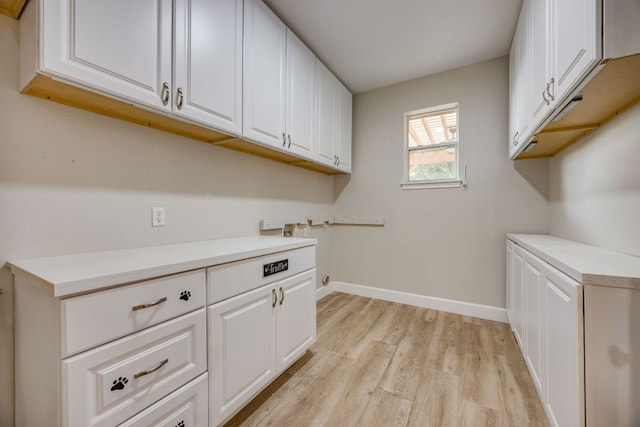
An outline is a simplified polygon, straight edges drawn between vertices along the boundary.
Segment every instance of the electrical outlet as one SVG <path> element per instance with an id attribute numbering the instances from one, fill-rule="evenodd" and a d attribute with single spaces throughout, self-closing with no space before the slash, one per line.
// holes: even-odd
<path id="1" fill-rule="evenodd" d="M 152 207 L 152 226 L 155 227 L 160 226 L 164 226 L 165 224 L 165 212 L 163 207 Z"/>

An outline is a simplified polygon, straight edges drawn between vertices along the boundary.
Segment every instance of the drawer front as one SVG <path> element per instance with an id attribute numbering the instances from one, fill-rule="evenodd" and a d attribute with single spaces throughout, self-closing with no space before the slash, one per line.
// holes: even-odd
<path id="1" fill-rule="evenodd" d="M 206 300 L 205 273 L 203 269 L 179 274 L 67 299 L 60 301 L 61 358 L 63 358 L 162 322 L 203 307 Z"/>
<path id="2" fill-rule="evenodd" d="M 120 425 L 118 427 L 146 427 L 150 426 L 159 427 L 207 427 L 208 419 L 208 374 L 204 373 L 196 379 L 151 406 L 142 412 Z"/>
<path id="3" fill-rule="evenodd" d="M 212 304 L 232 297 L 273 282 L 286 278 L 315 267 L 315 245 L 297 249 L 212 267 L 208 268 L 208 304 Z"/>
<path id="4" fill-rule="evenodd" d="M 112 426 L 124 421 L 206 371 L 206 316 L 204 308 L 196 311 L 65 360 L 62 363 L 62 391 L 63 425 L 68 427 L 83 426 Z"/>

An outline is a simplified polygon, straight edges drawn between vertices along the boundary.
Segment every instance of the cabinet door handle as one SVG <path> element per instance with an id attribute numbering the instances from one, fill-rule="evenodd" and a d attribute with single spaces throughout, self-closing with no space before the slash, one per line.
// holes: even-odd
<path id="1" fill-rule="evenodd" d="M 291 145 L 291 136 L 289 135 L 287 135 L 288 143 L 287 148 L 289 149 Z"/>
<path id="2" fill-rule="evenodd" d="M 182 88 L 178 88 L 177 90 L 176 103 L 178 110 L 182 110 L 181 109 L 183 105 L 183 93 Z"/>
<path id="3" fill-rule="evenodd" d="M 513 139 L 513 145 L 516 146 L 518 145 L 518 137 L 519 131 L 517 131 L 514 136 Z"/>
<path id="4" fill-rule="evenodd" d="M 548 104 L 549 106 L 550 102 L 546 95 L 548 88 L 548 83 L 546 87 L 543 91 L 542 94 L 542 96 L 544 101 L 547 106 Z"/>
<path id="5" fill-rule="evenodd" d="M 167 297 L 163 297 L 159 299 L 150 303 L 142 304 L 133 306 L 131 311 L 135 311 L 152 307 L 160 304 L 166 301 L 167 301 Z"/>
<path id="6" fill-rule="evenodd" d="M 167 82 L 163 82 L 161 93 L 161 100 L 164 106 L 165 105 L 166 106 L 168 104 L 169 100 L 169 86 Z"/>
<path id="7" fill-rule="evenodd" d="M 168 358 L 159 363 L 156 367 L 150 370 L 137 373 L 134 375 L 134 379 L 138 379 L 139 378 L 150 374 L 157 371 L 170 361 L 169 360 Z"/>
<path id="8" fill-rule="evenodd" d="M 340 162 L 339 156 L 336 156 L 336 166 L 339 166 Z"/>
<path id="9" fill-rule="evenodd" d="M 548 95 L 550 101 L 554 101 L 555 99 L 554 95 L 550 89 L 554 89 L 554 78 L 552 78 L 547 86 L 547 87 L 546 91 Z M 555 90 L 552 91 L 555 92 Z"/>
<path id="10" fill-rule="evenodd" d="M 282 143 L 283 148 L 284 147 L 286 146 L 286 136 L 284 132 L 282 134 L 283 145 Z"/>
<path id="11" fill-rule="evenodd" d="M 280 287 L 279 289 L 281 298 L 280 299 L 280 305 L 282 305 L 284 301 L 284 296 L 285 296 L 284 294 L 283 287 Z"/>
<path id="12" fill-rule="evenodd" d="M 278 300 L 277 296 L 276 291 L 275 289 L 272 289 L 272 307 L 273 309 L 276 305 Z"/>

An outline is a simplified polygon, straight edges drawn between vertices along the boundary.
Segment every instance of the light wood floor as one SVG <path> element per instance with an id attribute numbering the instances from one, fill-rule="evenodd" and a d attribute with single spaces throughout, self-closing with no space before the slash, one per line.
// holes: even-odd
<path id="1" fill-rule="evenodd" d="M 543 426 L 548 425 L 543 409 L 511 331 L 506 324 L 335 292 L 317 303 L 318 340 L 311 350 L 231 420 L 227 426 Z"/>

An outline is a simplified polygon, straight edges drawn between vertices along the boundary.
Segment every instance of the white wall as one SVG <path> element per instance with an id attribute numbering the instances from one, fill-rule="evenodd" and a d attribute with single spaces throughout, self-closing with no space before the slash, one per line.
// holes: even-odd
<path id="1" fill-rule="evenodd" d="M 0 14 L 0 288 L 3 292 L 0 296 L 0 427 L 13 425 L 13 277 L 4 262 L 13 259 L 191 241 L 233 236 L 258 234 L 259 218 L 290 216 L 330 216 L 333 210 L 333 177 L 293 167 L 76 109 L 18 93 L 18 22 Z M 324 232 L 315 229 L 311 235 L 320 239 L 318 250 L 318 276 L 331 273 L 331 229 Z M 151 206 L 165 206 L 167 226 L 161 228 L 151 228 Z"/>
<path id="2" fill-rule="evenodd" d="M 354 131 L 353 172 L 350 178 L 336 177 L 336 215 L 355 216 L 380 215 L 387 219 L 384 228 L 362 227 L 336 227 L 334 231 L 334 274 L 337 280 L 358 284 L 499 307 L 505 307 L 505 235 L 509 232 L 533 232 L 544 233 L 549 231 L 549 212 L 547 198 L 548 160 L 511 162 L 507 157 L 508 113 L 508 59 L 504 57 L 358 95 L 354 99 Z M 469 190 L 453 189 L 401 190 L 400 183 L 403 177 L 403 114 L 408 111 L 447 103 L 459 101 L 459 133 L 461 140 L 461 156 L 468 166 Z"/>
<path id="3" fill-rule="evenodd" d="M 581 141 L 552 158 L 550 169 L 551 232 L 555 235 L 633 255 L 640 256 L 640 104 L 636 104 Z"/>

